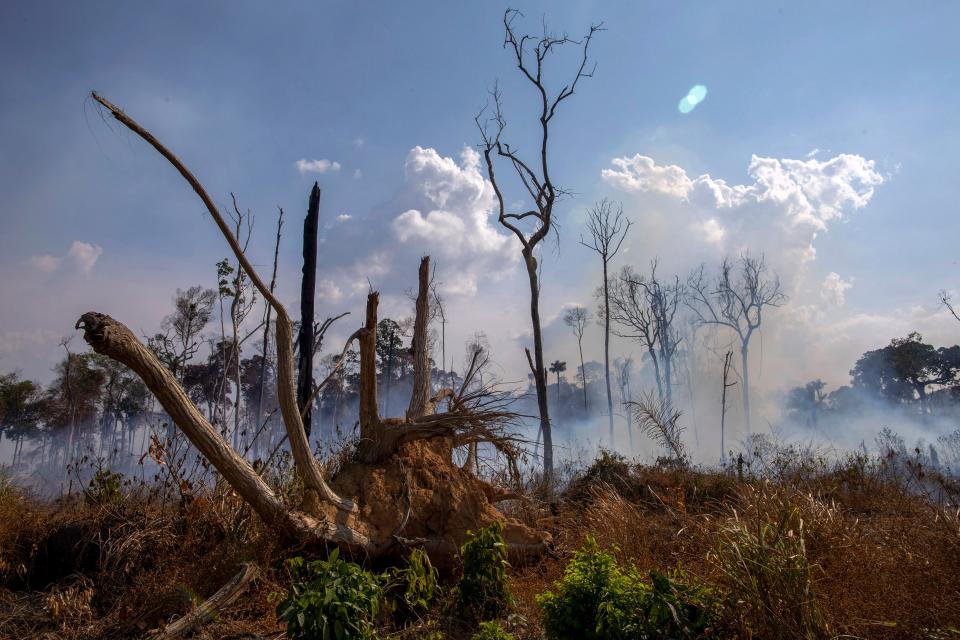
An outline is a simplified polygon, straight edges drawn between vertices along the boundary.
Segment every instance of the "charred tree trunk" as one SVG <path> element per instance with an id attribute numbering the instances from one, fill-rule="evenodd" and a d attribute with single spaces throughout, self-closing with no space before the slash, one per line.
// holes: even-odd
<path id="1" fill-rule="evenodd" d="M 314 321 L 315 305 L 317 243 L 320 197 L 321 191 L 316 181 L 310 195 L 307 214 L 304 221 L 303 238 L 303 261 L 301 291 L 301 323 L 299 333 L 299 356 L 297 400 L 302 416 L 304 432 L 309 440 L 312 422 L 312 410 L 307 406 L 313 390 Z"/>
<path id="2" fill-rule="evenodd" d="M 546 371 L 544 364 L 542 332 L 539 310 L 539 298 L 540 292 L 537 274 L 537 260 L 526 247 L 522 251 L 528 273 L 531 295 L 531 315 L 533 328 L 534 350 L 534 375 L 536 388 L 540 422 L 539 428 L 543 438 L 543 458 L 544 474 L 548 479 L 552 477 L 553 471 L 553 449 L 551 425 L 549 416 Z"/>

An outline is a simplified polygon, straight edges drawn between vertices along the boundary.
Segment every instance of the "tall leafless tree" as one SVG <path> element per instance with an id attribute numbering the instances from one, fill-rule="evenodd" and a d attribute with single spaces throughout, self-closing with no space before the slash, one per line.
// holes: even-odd
<path id="1" fill-rule="evenodd" d="M 571 307 L 564 313 L 563 320 L 573 330 L 574 334 L 577 338 L 581 364 L 580 370 L 583 389 L 584 409 L 588 412 L 587 384 L 582 345 L 582 341 L 586 327 L 590 319 L 590 313 L 585 307 L 578 305 Z"/>
<path id="2" fill-rule="evenodd" d="M 735 262 L 727 257 L 722 261 L 719 274 L 713 282 L 709 280 L 702 265 L 690 275 L 687 286 L 687 303 L 702 324 L 726 327 L 735 333 L 740 342 L 742 393 L 745 429 L 748 435 L 752 434 L 749 391 L 749 347 L 752 336 L 761 327 L 764 309 L 780 307 L 787 299 L 777 275 L 768 273 L 763 255 L 756 259 L 744 254 Z"/>
<path id="3" fill-rule="evenodd" d="M 615 326 L 613 330 L 616 335 L 637 341 L 645 348 L 654 368 L 654 373 L 657 385 L 659 403 L 669 410 L 673 407 L 672 392 L 673 360 L 680 341 L 679 333 L 673 325 L 682 295 L 682 288 L 677 278 L 671 285 L 660 281 L 656 273 L 657 263 L 653 261 L 649 276 L 636 274 L 630 266 L 624 267 L 614 281 L 609 294 L 611 319 Z"/>
<path id="4" fill-rule="evenodd" d="M 725 418 L 727 410 L 727 389 L 736 385 L 736 381 L 729 382 L 729 378 L 732 364 L 733 351 L 726 351 L 724 358 L 722 381 L 721 410 L 721 465 L 724 465 L 726 460 L 725 439 Z"/>
<path id="5" fill-rule="evenodd" d="M 609 425 L 609 446 L 614 447 L 614 420 L 610 364 L 610 336 L 611 332 L 610 305 L 610 278 L 608 270 L 610 262 L 618 252 L 631 225 L 630 220 L 624 216 L 622 205 L 614 205 L 609 199 L 603 199 L 588 211 L 587 228 L 591 239 L 585 240 L 581 235 L 580 244 L 594 251 L 601 257 L 603 282 L 602 287 L 603 304 L 601 321 L 604 329 L 604 359 Z"/>
<path id="6" fill-rule="evenodd" d="M 679 277 L 675 277 L 673 283 L 660 280 L 657 275 L 657 262 L 655 259 L 651 264 L 650 276 L 641 276 L 637 284 L 645 291 L 653 323 L 653 330 L 662 371 L 661 395 L 660 400 L 670 409 L 673 405 L 673 369 L 674 357 L 681 340 L 680 333 L 674 325 L 676 314 L 684 295 L 684 288 L 679 281 Z"/>
<path id="7" fill-rule="evenodd" d="M 541 430 L 543 434 L 545 476 L 552 477 L 553 465 L 552 439 L 547 398 L 547 385 L 539 305 L 540 289 L 537 248 L 554 228 L 553 212 L 556 201 L 564 192 L 554 184 L 549 167 L 549 153 L 550 127 L 561 103 L 574 94 L 581 79 L 591 77 L 595 67 L 587 69 L 590 42 L 603 25 L 593 25 L 582 39 L 576 40 L 564 35 L 554 35 L 544 30 L 543 36 L 518 35 L 513 22 L 522 15 L 519 11 L 508 9 L 503 18 L 505 34 L 504 47 L 512 53 L 518 68 L 533 88 L 537 97 L 539 140 L 536 159 L 529 161 L 522 159 L 518 151 L 502 138 L 507 124 L 502 108 L 501 94 L 496 85 L 491 92 L 494 114 L 484 119 L 486 108 L 474 118 L 482 137 L 482 148 L 488 175 L 498 202 L 500 224 L 515 234 L 521 244 L 521 251 L 529 280 L 534 348 L 533 372 L 535 379 Z M 555 94 L 548 86 L 544 75 L 547 56 L 567 45 L 579 46 L 581 51 L 579 63 L 572 78 Z M 505 201 L 504 189 L 495 173 L 496 158 L 502 160 L 515 171 L 532 205 L 529 210 L 510 211 Z"/>
<path id="8" fill-rule="evenodd" d="M 444 384 L 448 379 L 445 345 L 445 340 L 447 319 L 445 311 L 443 297 L 439 292 L 439 284 L 432 278 L 430 290 L 433 303 L 430 305 L 435 317 L 439 319 L 441 326 L 441 375 L 442 377 L 441 384 Z"/>
<path id="9" fill-rule="evenodd" d="M 259 423 L 263 416 L 263 408 L 264 392 L 266 384 L 267 372 L 270 360 L 270 352 L 269 343 L 272 314 L 272 306 L 266 303 L 264 314 L 263 325 L 263 356 L 258 385 L 259 389 L 256 410 L 256 419 Z M 278 208 L 277 229 L 275 239 L 272 274 L 269 289 L 270 293 L 274 294 L 277 282 L 277 274 L 280 244 L 282 235 L 284 212 L 282 208 Z"/>

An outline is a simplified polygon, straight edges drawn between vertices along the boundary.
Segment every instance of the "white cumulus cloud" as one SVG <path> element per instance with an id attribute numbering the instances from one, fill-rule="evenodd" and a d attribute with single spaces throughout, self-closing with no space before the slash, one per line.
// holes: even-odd
<path id="1" fill-rule="evenodd" d="M 330 172 L 339 172 L 341 168 L 341 164 L 339 162 L 326 159 L 317 159 L 311 160 L 301 159 L 296 162 L 297 168 L 301 174 L 310 173 L 317 173 L 322 174 Z"/>
<path id="2" fill-rule="evenodd" d="M 512 239 L 497 228 L 494 193 L 482 170 L 480 154 L 466 146 L 456 158 L 442 155 L 433 148 L 417 146 L 409 151 L 403 165 L 404 185 L 387 202 L 364 214 L 351 213 L 350 224 L 336 224 L 327 229 L 321 265 L 343 293 L 345 303 L 350 296 L 362 297 L 370 284 L 384 292 L 406 290 L 415 279 L 420 256 L 430 255 L 437 270 L 437 279 L 444 293 L 459 295 L 474 295 L 482 279 L 497 279 L 518 265 L 519 252 Z"/>
<path id="3" fill-rule="evenodd" d="M 31 257 L 29 261 L 33 267 L 45 273 L 52 273 L 62 269 L 67 269 L 84 274 L 89 275 L 103 251 L 102 247 L 81 241 L 75 239 L 65 256 L 40 255 Z"/>
<path id="4" fill-rule="evenodd" d="M 745 251 L 766 253 L 771 262 L 788 276 L 816 257 L 814 242 L 818 233 L 825 231 L 830 223 L 866 206 L 885 179 L 876 169 L 874 161 L 853 154 L 841 154 L 825 160 L 813 158 L 801 160 L 752 156 L 748 168 L 752 181 L 745 184 L 733 184 L 706 174 L 692 178 L 678 165 L 659 165 L 651 157 L 638 155 L 611 159 L 612 167 L 601 172 L 604 181 L 626 193 L 637 195 L 639 210 L 654 211 L 646 216 L 649 225 L 659 218 L 668 222 L 645 230 L 652 235 L 650 247 L 683 247 L 686 254 L 694 253 L 697 260 L 712 259 L 719 254 L 735 254 Z M 691 228 L 702 247 L 690 246 L 689 237 L 675 236 Z"/>

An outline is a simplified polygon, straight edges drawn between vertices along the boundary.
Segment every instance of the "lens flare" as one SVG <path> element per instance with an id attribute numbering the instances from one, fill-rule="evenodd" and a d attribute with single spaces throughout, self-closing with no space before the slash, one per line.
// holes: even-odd
<path id="1" fill-rule="evenodd" d="M 678 110 L 683 114 L 687 114 L 693 111 L 698 104 L 704 100 L 707 94 L 707 88 L 703 85 L 696 85 L 691 88 L 686 96 L 679 101 Z"/>

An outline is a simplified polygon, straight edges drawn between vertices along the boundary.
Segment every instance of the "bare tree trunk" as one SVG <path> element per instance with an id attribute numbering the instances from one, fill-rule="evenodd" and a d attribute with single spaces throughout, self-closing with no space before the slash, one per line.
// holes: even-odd
<path id="1" fill-rule="evenodd" d="M 735 383 L 728 383 L 731 361 L 733 354 L 731 351 L 727 351 L 724 358 L 722 386 L 721 411 L 721 428 L 720 432 L 721 438 L 721 465 L 724 465 L 726 460 L 725 439 L 725 422 L 727 389 Z"/>
<path id="2" fill-rule="evenodd" d="M 661 404 L 665 404 L 665 396 L 661 373 L 661 370 L 659 360 L 653 347 L 651 346 L 647 349 L 654 367 L 654 372 L 658 390 L 658 397 Z"/>
<path id="3" fill-rule="evenodd" d="M 603 256 L 604 301 L 604 347 L 605 369 L 605 376 L 608 405 L 608 434 L 610 447 L 613 449 L 615 445 L 614 440 L 614 420 L 611 381 L 610 366 L 610 326 L 609 293 L 608 263 L 605 255 Z"/>
<path id="4" fill-rule="evenodd" d="M 301 297 L 301 322 L 299 336 L 299 372 L 297 390 L 297 399 L 300 410 L 307 409 L 303 415 L 303 427 L 308 440 L 310 435 L 312 423 L 312 410 L 306 406 L 313 392 L 313 362 L 317 243 L 320 198 L 321 192 L 316 181 L 310 195 L 307 215 L 304 221 L 303 238 L 303 259 Z"/>
<path id="5" fill-rule="evenodd" d="M 539 285 L 537 275 L 536 259 L 532 256 L 532 250 L 525 249 L 522 251 L 528 273 L 531 295 L 531 315 L 533 328 L 534 350 L 534 373 L 540 419 L 540 429 L 543 439 L 543 457 L 544 473 L 547 479 L 551 479 L 553 472 L 553 449 L 551 425 L 549 417 L 546 375 L 544 364 L 541 323 L 539 311 Z"/>
<path id="6" fill-rule="evenodd" d="M 413 420 L 425 414 L 431 393 L 430 376 L 428 335 L 429 313 L 429 256 L 424 256 L 421 261 L 418 274 L 418 295 L 416 301 L 414 331 L 412 342 L 413 360 L 413 387 L 410 403 L 406 413 L 407 420 Z"/>
<path id="7" fill-rule="evenodd" d="M 741 349 L 742 383 L 743 387 L 742 392 L 745 429 L 748 436 L 752 434 L 750 405 L 749 392 L 748 343 L 744 342 Z"/>
<path id="8" fill-rule="evenodd" d="M 583 386 L 584 405 L 585 413 L 586 414 L 588 410 L 587 387 L 585 367 L 582 346 L 582 336 L 578 340 L 578 344 L 581 363 L 581 379 Z"/>
<path id="9" fill-rule="evenodd" d="M 263 409 L 262 411 L 269 355 L 269 342 L 272 311 L 272 306 L 267 303 L 265 314 L 264 323 L 263 346 L 263 357 L 259 380 L 259 388 L 256 413 L 258 422 L 262 419 Z M 277 230 L 274 255 L 272 276 L 270 286 L 270 290 L 271 294 L 275 291 L 277 276 L 279 249 L 281 239 L 284 211 L 280 208 L 277 226 Z"/>
<path id="10" fill-rule="evenodd" d="M 359 409 L 359 418 L 361 445 L 367 443 L 368 447 L 379 440 L 381 424 L 377 400 L 376 355 L 377 314 L 379 299 L 379 292 L 371 292 L 367 299 L 365 324 L 359 338 L 360 352 Z"/>
<path id="11" fill-rule="evenodd" d="M 673 408 L 672 399 L 673 392 L 672 389 L 672 356 L 668 353 L 664 353 L 662 358 L 663 362 L 663 379 L 665 391 L 665 399 L 666 403 L 669 408 Z"/>

